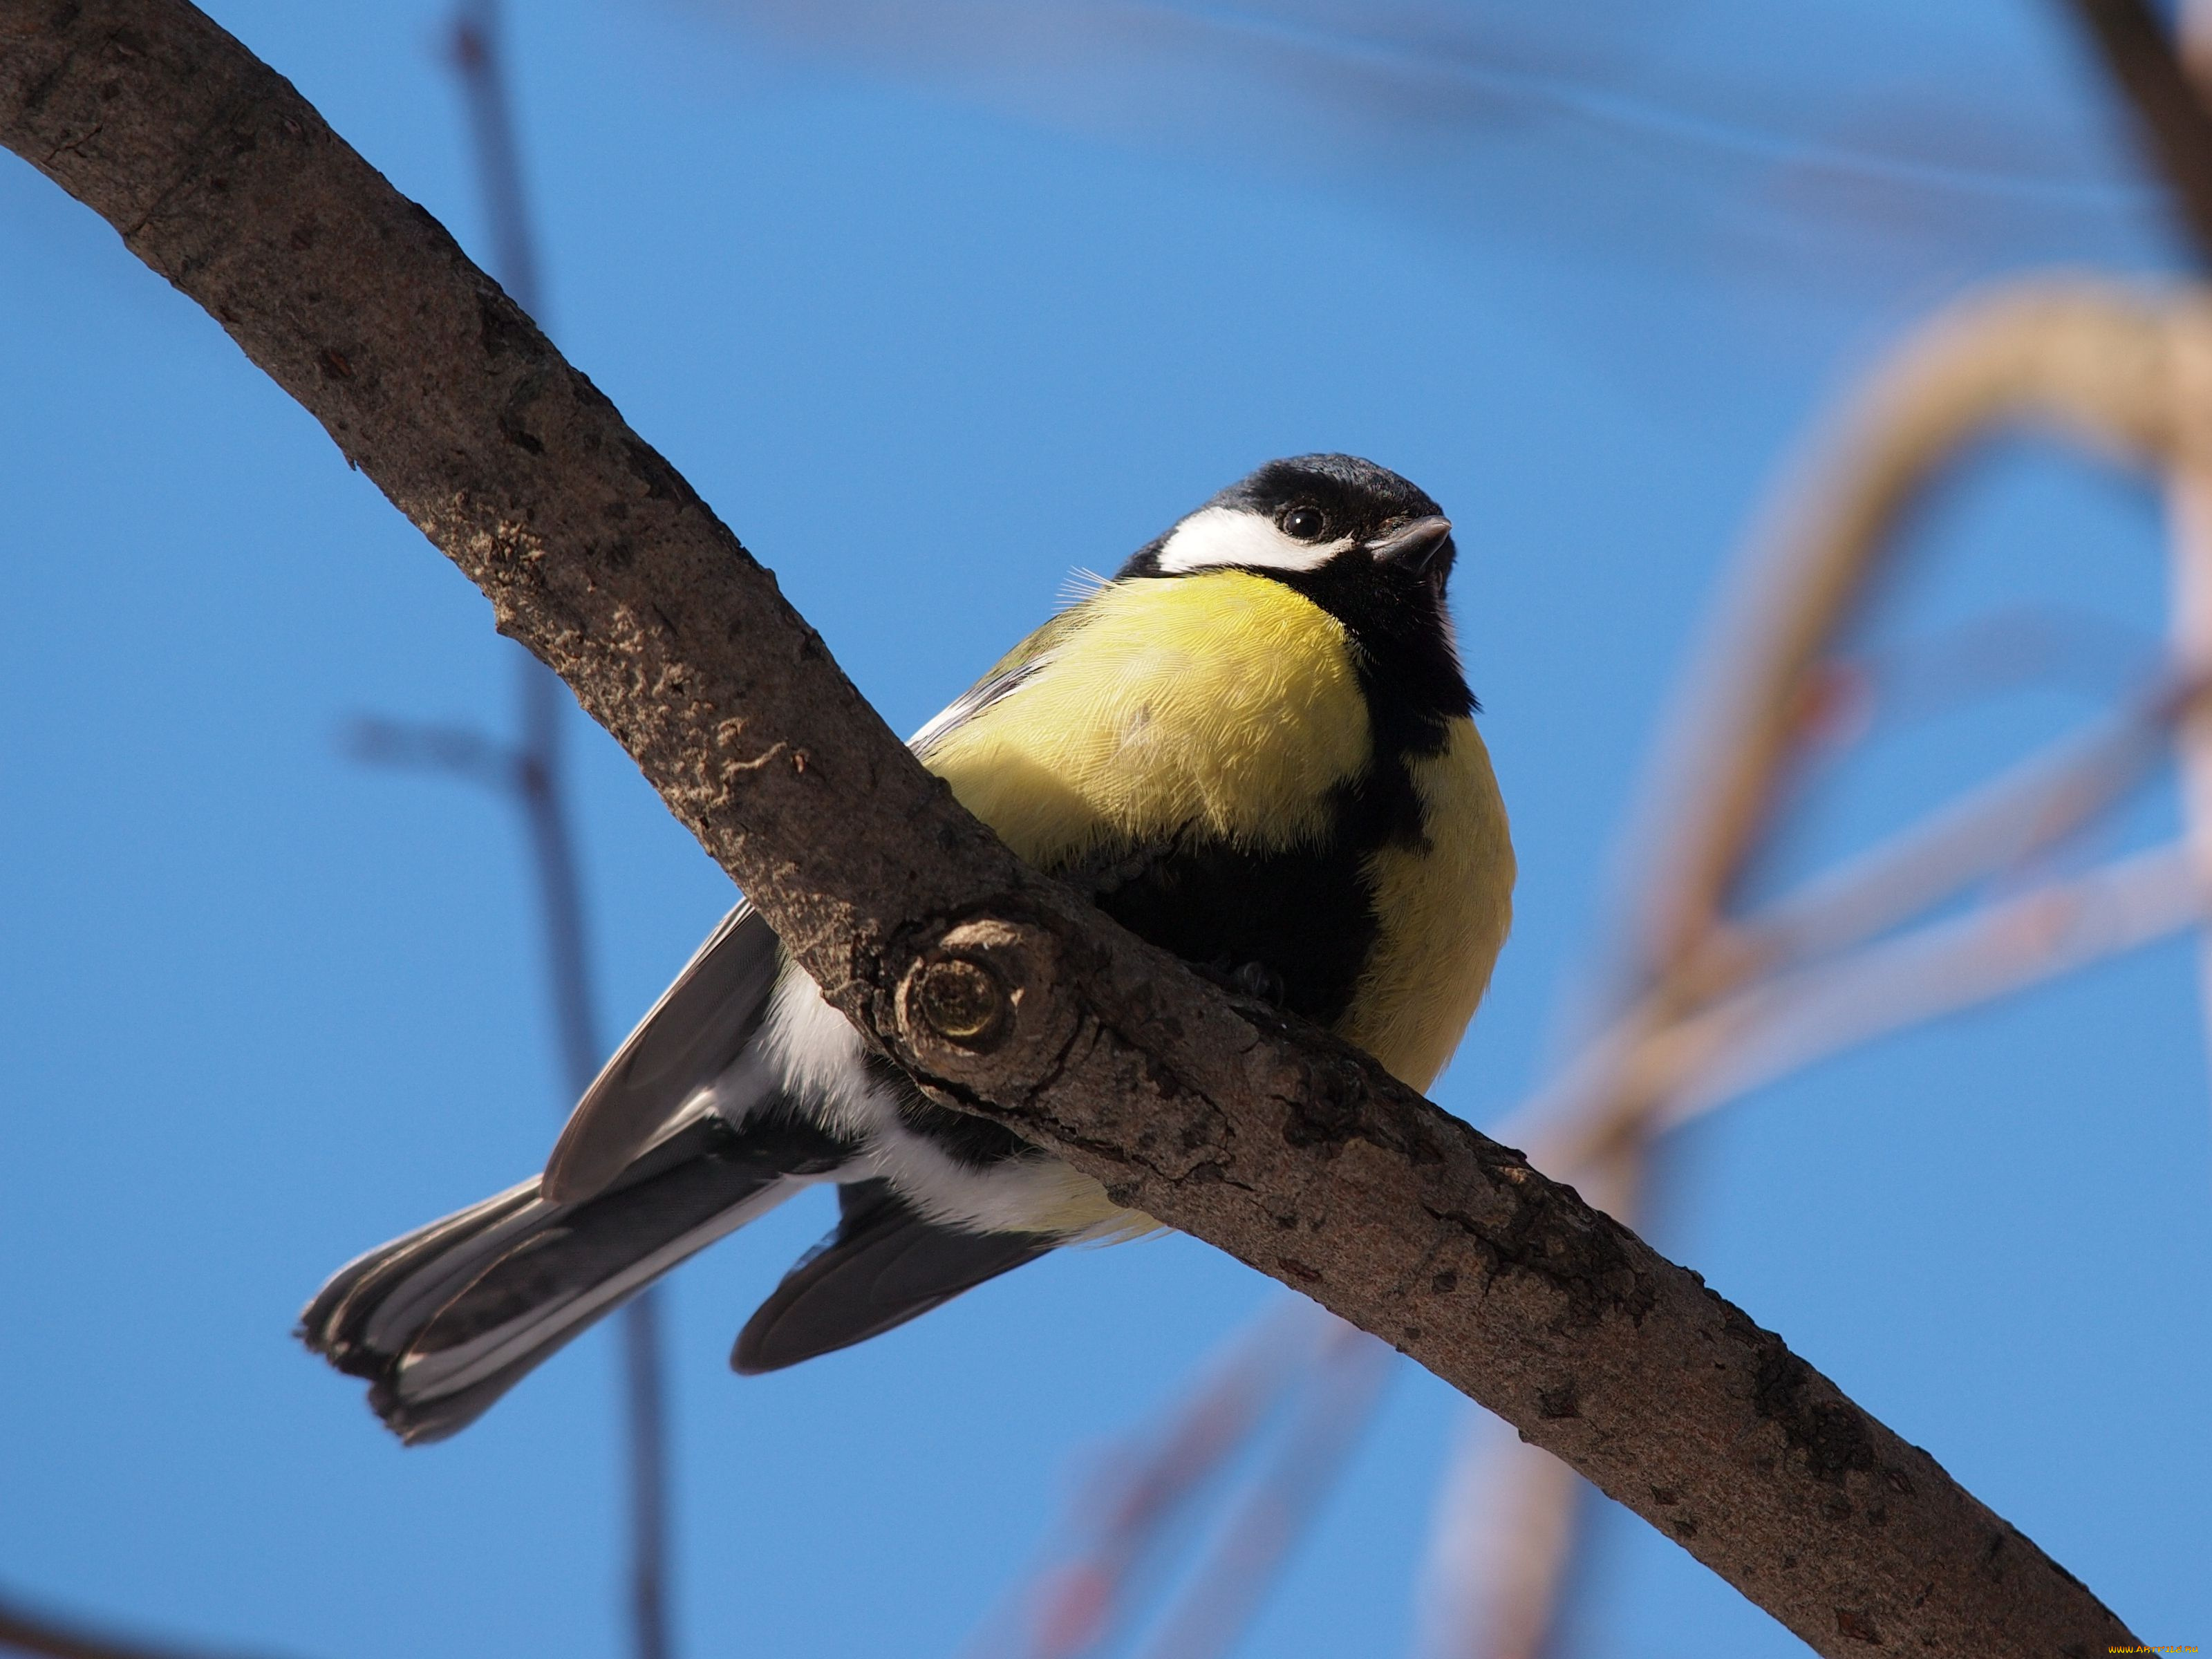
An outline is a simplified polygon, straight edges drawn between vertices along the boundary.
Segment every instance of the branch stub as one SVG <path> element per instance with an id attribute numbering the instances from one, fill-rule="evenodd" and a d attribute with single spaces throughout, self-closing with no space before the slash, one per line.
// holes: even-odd
<path id="1" fill-rule="evenodd" d="M 1039 930 L 995 918 L 958 923 L 921 952 L 902 976 L 896 998 L 901 1033 L 917 1054 L 959 1076 L 975 1073 L 977 1060 L 990 1057 L 992 1073 L 1018 1066 L 1042 1034 L 1039 1014 L 1051 1001 L 1056 959 L 1049 936 Z"/>
<path id="2" fill-rule="evenodd" d="M 988 964 L 966 957 L 944 957 L 926 962 L 921 968 L 915 1004 L 935 1034 L 970 1049 L 987 1052 L 997 1046 L 1011 1018 L 1009 991 Z"/>

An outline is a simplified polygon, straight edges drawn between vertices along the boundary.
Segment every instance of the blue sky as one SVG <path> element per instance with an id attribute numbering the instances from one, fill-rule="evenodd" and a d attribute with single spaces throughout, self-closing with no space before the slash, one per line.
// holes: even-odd
<path id="1" fill-rule="evenodd" d="M 1070 567 L 1103 568 L 1267 456 L 1343 447 L 1416 478 L 1461 525 L 1455 607 L 1522 858 L 1518 923 L 1490 1001 L 1437 1097 L 1480 1123 L 1540 1079 L 1566 994 L 1601 935 L 1606 872 L 1638 764 L 1720 575 L 1777 469 L 1856 368 L 1927 304 L 2029 262 L 2171 266 L 2049 6 L 1817 6 L 1784 31 L 1737 0 L 1680 6 L 1626 46 L 1593 30 L 1542 73 L 1580 91 L 1503 129 L 1449 107 L 1408 125 L 1389 63 L 1343 99 L 1324 8 L 1308 6 L 1291 71 L 1207 47 L 1156 83 L 1114 60 L 988 64 L 757 7 L 542 0 L 514 21 L 520 99 L 557 337 L 760 554 L 895 727 L 915 727 L 1050 608 Z M 13 608 L 0 660 L 0 1584 L 147 1630 L 291 1656 L 616 1652 L 619 1527 L 611 1344 L 580 1343 L 457 1442 L 404 1454 L 287 1334 L 299 1304 L 340 1260 L 536 1168 L 560 1119 L 526 876 L 505 809 L 454 786 L 360 769 L 334 741 L 353 714 L 504 721 L 514 665 L 483 602 L 198 311 L 136 264 L 106 228 L 11 157 L 0 165 L 0 524 Z M 2085 1578 L 2153 1642 L 2210 1641 L 2212 1121 L 2190 948 L 2177 943 L 1814 1069 L 1681 1135 L 1650 1232 Z M 764 1380 L 727 1374 L 732 1333 L 827 1217 L 796 1204 L 685 1269 L 672 1287 L 686 1653 L 949 1653 L 1025 1561 L 1092 1450 L 1153 1410 L 1276 1286 L 1183 1238 L 1048 1260 L 863 1349 Z M 2136 483 L 2028 450 L 1993 454 L 1919 532 L 1929 558 L 1887 602 L 1880 629 L 1909 640 L 1992 606 L 2066 608 L 2154 641 L 2164 583 L 2156 503 Z M 477 246 L 483 232 L 435 4 L 234 3 L 211 8 L 404 189 Z M 1433 1486 L 1462 1404 L 1405 1365 L 1346 1486 L 1244 1650 L 1281 1656 L 1403 1650 Z M 729 901 L 726 884 L 603 735 L 576 720 L 577 774 L 609 1027 L 640 1012 Z M 1821 791 L 1792 857 L 1854 846 L 2082 714 L 2079 696 L 2045 689 L 1915 726 Z M 1591 1650 L 1630 1656 L 1796 1652 L 1792 1639 L 1638 1522 L 1603 1522 L 1580 1628 Z M 1926 142 L 1997 185 L 1903 190 L 1887 165 L 1807 171 L 1808 144 L 1911 150 L 1930 107 L 1964 112 Z M 1719 110 L 1720 137 L 1679 131 L 1680 110 Z M 2157 834 L 2172 806 L 2152 799 L 2126 833 Z"/>

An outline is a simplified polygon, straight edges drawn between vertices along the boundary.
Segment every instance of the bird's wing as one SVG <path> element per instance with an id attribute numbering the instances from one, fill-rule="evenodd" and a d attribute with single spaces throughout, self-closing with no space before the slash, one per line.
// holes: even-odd
<path id="1" fill-rule="evenodd" d="M 682 1124 L 686 1106 L 726 1072 L 759 1027 L 779 971 L 779 943 L 766 921 L 741 902 L 718 927 L 585 1091 L 555 1146 L 543 1176 L 543 1192 L 553 1202 L 579 1202 L 602 1191 L 647 1148 Z"/>
<path id="2" fill-rule="evenodd" d="M 1055 647 L 1080 623 L 1082 606 L 1078 605 L 1060 613 L 1023 640 L 975 684 L 920 729 L 908 739 L 908 747 L 926 762 L 932 749 L 951 734 L 1033 680 L 1050 662 Z"/>
<path id="3" fill-rule="evenodd" d="M 923 1314 L 978 1285 L 1039 1257 L 1060 1242 L 1054 1236 L 1027 1233 L 970 1233 L 929 1222 L 879 1179 L 841 1187 L 841 1223 L 830 1237 L 799 1261 L 750 1318 L 738 1338 L 732 1356 L 732 1369 L 747 1375 L 775 1370 L 860 1342 Z"/>

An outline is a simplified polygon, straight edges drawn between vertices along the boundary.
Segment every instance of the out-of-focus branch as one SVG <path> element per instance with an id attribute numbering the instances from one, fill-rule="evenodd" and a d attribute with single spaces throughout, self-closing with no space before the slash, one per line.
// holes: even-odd
<path id="1" fill-rule="evenodd" d="M 529 211 L 520 144 L 507 64 L 503 21 L 498 0 L 459 0 L 451 36 L 453 64 L 463 81 L 493 252 L 491 265 L 511 297 L 543 325 L 546 316 L 541 264 Z"/>
<path id="2" fill-rule="evenodd" d="M 2002 997 L 2204 923 L 2207 907 L 2183 848 L 2162 847 L 2064 880 L 2045 883 L 1865 951 L 1836 964 L 1779 977 L 1720 1003 L 1677 1026 L 1654 1059 L 1669 1075 L 1654 1126 L 1667 1129 L 1820 1058 L 1896 1030 Z"/>
<path id="3" fill-rule="evenodd" d="M 2195 672 L 2212 673 L 2212 354 L 2198 354 L 2191 365 L 2200 394 L 2189 401 L 2198 419 L 2191 428 L 2186 463 L 2174 472 L 2167 494 L 2173 549 L 2170 576 L 2171 647 L 2177 661 Z M 2183 720 L 2178 735 L 2184 815 L 2186 867 L 2183 878 L 2199 904 L 2212 903 L 2212 705 L 2199 705 Z M 2199 996 L 2208 1043 L 2212 1043 L 2212 927 L 2197 940 Z"/>
<path id="4" fill-rule="evenodd" d="M 2170 578 L 2170 647 L 2185 672 L 2212 675 L 2212 349 L 2194 340 L 2180 354 L 2181 461 L 2171 476 L 2167 495 L 2173 550 Z M 2199 706 L 2185 717 L 2179 737 L 2185 841 L 2194 887 L 2201 897 L 2212 899 L 2212 706 Z M 2212 127 L 2212 8 L 2203 0 L 2182 0 L 2175 50 L 2203 126 Z M 2208 1043 L 2212 1043 L 2212 927 L 2198 939 L 2199 997 Z M 2212 220 L 2196 218 L 2200 255 L 2212 263 Z M 2206 151 L 2205 165 L 2212 167 L 2212 150 Z"/>
<path id="5" fill-rule="evenodd" d="M 2147 147 L 2169 185 L 2178 216 L 2202 258 L 2212 261 L 2212 116 L 2192 82 L 2174 41 L 2148 0 L 2069 0 L 2069 5 L 2093 37 L 2107 72 L 2134 108 Z"/>
<path id="6" fill-rule="evenodd" d="M 1884 717 L 1918 720 L 2010 690 L 2032 687 L 2074 692 L 2102 701 L 2120 699 L 2138 690 L 2161 666 L 2157 639 L 2092 611 L 2009 605 L 1924 637 L 1844 659 L 1831 666 L 1846 683 L 1838 702 L 1864 704 L 1863 718 L 1869 725 Z"/>
<path id="7" fill-rule="evenodd" d="M 582 1097 L 603 1058 L 592 992 L 583 891 L 565 780 L 561 727 L 569 698 L 545 665 L 525 657 L 520 665 L 523 741 L 518 755 L 517 793 L 530 834 L 545 928 L 550 988 L 570 1103 Z M 667 1659 L 674 1643 L 670 1589 L 670 1456 L 659 1287 L 650 1286 L 629 1301 L 620 1314 L 629 1528 L 629 1624 L 634 1659 Z M 461 0 L 453 36 L 453 62 L 464 84 L 498 275 L 511 295 L 542 326 L 545 315 L 541 263 L 531 223 L 499 0 Z"/>
<path id="8" fill-rule="evenodd" d="M 567 698 L 559 681 L 526 656 L 520 661 L 523 741 L 504 743 L 471 727 L 364 717 L 349 721 L 340 736 L 344 752 L 362 763 L 442 774 L 483 787 L 518 810 L 530 842 L 543 915 L 555 1039 L 568 1101 L 580 1097 L 594 1077 L 601 1051 L 595 1027 L 580 877 L 564 788 L 559 724 Z M 629 1597 L 633 1652 L 641 1659 L 665 1659 L 672 1643 L 668 1589 L 668 1459 L 658 1291 L 650 1287 L 622 1310 L 623 1366 L 631 1528 Z"/>
<path id="9" fill-rule="evenodd" d="M 1658 905 L 1647 920 L 1647 972 L 1660 974 L 1710 938 L 1764 828 L 1817 696 L 1826 650 L 1882 576 L 1916 506 L 1961 448 L 1974 437 L 2003 427 L 2043 427 L 2104 452 L 2151 464 L 2169 453 L 2174 434 L 2170 329 L 2188 317 L 2159 302 L 2086 282 L 2035 283 L 1965 304 L 1936 319 L 1877 377 L 1828 451 L 1828 465 L 1805 489 L 1790 492 L 1791 517 L 1773 538 L 1783 550 L 1769 565 L 1769 592 L 1751 625 L 1734 631 L 1735 672 L 1692 717 L 1702 738 L 1683 772 L 1684 787 L 1712 792 L 1708 799 L 1684 801 L 1672 866 L 1648 884 Z"/>
<path id="10" fill-rule="evenodd" d="M 501 796 L 514 796 L 520 787 L 521 757 L 517 750 L 474 727 L 364 716 L 349 720 L 339 733 L 339 748 L 346 757 L 362 764 L 442 774 L 490 789 Z"/>
<path id="11" fill-rule="evenodd" d="M 2183 848 L 2164 847 L 2074 876 L 2040 883 L 1826 962 L 1759 976 L 1654 1029 L 1628 1022 L 1601 1038 L 1553 1083 L 1523 1105 L 1499 1133 L 1533 1145 L 1532 1162 L 1563 1175 L 1639 1133 L 1676 1127 L 1776 1078 L 1862 1042 L 2003 996 L 2205 922 L 2212 908 Z"/>
<path id="12" fill-rule="evenodd" d="M 2168 304 L 2087 283 L 2030 284 L 1956 308 L 1923 331 L 1873 380 L 1761 567 L 1768 592 L 1711 654 L 1737 670 L 1686 718 L 1701 739 L 1664 791 L 1677 808 L 1646 877 L 1644 935 L 1626 1011 L 1594 1064 L 1605 1078 L 1576 1094 L 1623 1120 L 1651 1113 L 1681 1073 L 1649 1061 L 1687 1020 L 1750 981 L 1851 944 L 1948 897 L 1972 879 L 2026 858 L 2075 830 L 2148 769 L 2161 734 L 2204 693 L 2190 681 L 2108 730 L 2016 771 L 1876 853 L 1747 917 L 1732 914 L 1732 896 L 1765 838 L 1807 737 L 1829 649 L 1886 573 L 1918 501 L 1957 457 L 1991 430 L 2036 426 L 2141 465 L 2170 465 L 2179 445 L 2178 360 L 2182 343 L 2212 326 L 2197 301 Z"/>
<path id="13" fill-rule="evenodd" d="M 2204 920 L 2212 884 L 2212 720 L 2203 684 L 2212 659 L 2212 350 L 2201 305 L 2153 319 L 2140 305 L 2046 289 L 1941 325 L 1907 351 L 1869 400 L 1781 567 L 1782 587 L 1751 640 L 1752 668 L 1719 700 L 1717 738 L 1672 788 L 1678 802 L 1705 793 L 1717 806 L 1677 826 L 1672 866 L 1655 876 L 1639 986 L 1620 1024 L 1525 1114 L 1540 1166 L 1585 1182 L 1591 1167 L 1636 1158 L 1651 1136 L 1753 1085 L 1853 1042 L 1986 999 Z M 2133 721 L 2004 782 L 1757 917 L 1728 921 L 1728 899 L 1760 840 L 1819 696 L 1819 660 L 1872 585 L 1916 497 L 1962 445 L 1986 427 L 2024 419 L 2055 424 L 2090 444 L 2166 466 L 2176 524 L 2172 662 L 2184 686 L 2155 710 L 2179 750 L 2189 823 L 2185 851 L 2162 852 L 2037 890 L 1832 962 L 1796 965 L 1868 939 L 2083 823 L 2140 775 L 2153 755 L 2149 722 Z M 2145 0 L 2071 0 L 2135 112 L 2201 257 L 2212 259 L 2212 113 Z M 1522 1469 L 1490 1570 L 1497 1590 L 1482 1609 L 1491 1659 L 1537 1659 L 1552 1637 L 1575 1542 L 1573 1476 Z M 2212 1030 L 2212 934 L 2200 971 Z"/>
<path id="14" fill-rule="evenodd" d="M 968 1650 L 974 1659 L 1077 1659 L 1102 1651 L 1121 1633 L 1159 1559 L 1194 1507 L 1260 1432 L 1283 1396 L 1299 1386 L 1314 1367 L 1323 1321 L 1307 1304 L 1290 1299 L 1278 1303 L 1230 1340 L 1161 1426 L 1113 1449 L 1071 1504 L 1072 1548 L 1066 1559 L 1053 1560 L 1016 1589 L 1006 1613 L 988 1622 Z"/>
<path id="15" fill-rule="evenodd" d="M 1036 1571 L 969 1646 L 975 1659 L 1079 1659 L 1109 1650 L 1136 1620 L 1178 1540 L 1189 1534 L 1200 1504 L 1251 1448 L 1268 1443 L 1271 1422 L 1287 1405 L 1291 1422 L 1273 1436 L 1263 1472 L 1235 1498 L 1231 1513 L 1146 1649 L 1152 1659 L 1212 1659 L 1233 1647 L 1291 1549 L 1327 1500 L 1359 1434 L 1371 1418 L 1395 1357 L 1387 1346 L 1297 1298 L 1272 1305 L 1210 1360 L 1163 1427 L 1116 1449 L 1071 1504 L 1072 1552 Z"/>
<path id="16" fill-rule="evenodd" d="M 1678 744 L 1645 885 L 1632 975 L 1613 1023 L 1503 1131 L 1530 1143 L 1535 1164 L 1629 1213 L 1653 1136 L 1737 1093 L 1849 1044 L 1997 995 L 2202 921 L 2204 891 L 2178 851 L 2162 851 L 1983 902 L 1955 918 L 1924 919 L 1990 876 L 2017 870 L 2081 830 L 2151 772 L 2211 696 L 2200 664 L 2183 659 L 2173 684 L 2104 727 L 2033 760 L 1874 850 L 1747 915 L 1736 912 L 1735 893 L 1771 833 L 1793 774 L 1820 739 L 1823 705 L 1832 699 L 1832 652 L 1901 550 L 1916 505 L 1962 454 L 1992 430 L 2036 427 L 2139 465 L 2177 469 L 2189 455 L 2191 363 L 2212 360 L 2212 313 L 2200 299 L 2161 302 L 2087 283 L 2028 285 L 1957 308 L 1911 340 L 1874 379 L 1756 568 L 1766 588 L 1708 656 L 1738 667 L 1684 718 L 1700 741 Z M 1471 1570 L 1496 1588 L 1463 1647 L 1493 1659 L 1535 1659 L 1551 1638 L 1576 1540 L 1572 1476 L 1522 1474 L 1512 1498 L 1522 1509 L 1490 1534 L 1497 1554 Z"/>
<path id="17" fill-rule="evenodd" d="M 2013 874 L 2079 834 L 2154 774 L 2168 757 L 2177 719 L 2206 698 L 2205 688 L 2192 687 L 2160 697 L 2033 757 L 1899 834 L 1729 924 L 1727 964 L 1715 963 L 1703 988 L 1710 996 L 1727 981 L 1790 969 L 1836 955 L 1906 922 L 1981 882 Z"/>
<path id="18" fill-rule="evenodd" d="M 243 1659 L 240 1656 L 220 1656 L 210 1650 L 161 1645 L 95 1633 L 45 1614 L 34 1614 L 8 1596 L 0 1595 L 0 1652 L 36 1656 L 42 1659 Z"/>
<path id="19" fill-rule="evenodd" d="M 1101 1180 L 1115 1200 L 1216 1244 L 1408 1352 L 1661 1528 L 1821 1653 L 1856 1656 L 1869 1640 L 1967 1659 L 2129 1642 L 2124 1627 L 2081 1583 L 1701 1280 L 1324 1033 L 1222 994 L 1018 860 L 918 765 L 726 526 L 420 208 L 394 192 L 290 87 L 183 0 L 0 0 L 0 139 L 120 229 L 131 250 L 204 307 L 492 600 L 499 623 L 562 673 L 858 1030 L 939 1097 L 1002 1123 Z M 984 994 L 994 1005 L 983 1038 L 932 1024 L 931 1012 Z"/>
<path id="20" fill-rule="evenodd" d="M 1146 1650 L 1149 1659 L 1218 1659 L 1232 1649 L 1291 1553 L 1337 1483 L 1349 1454 L 1373 1416 L 1395 1357 L 1385 1345 L 1340 1321 L 1331 1321 L 1318 1361 L 1305 1377 L 1302 1397 L 1265 1473 L 1239 1502 L 1214 1547 L 1199 1565 L 1192 1584 Z"/>
<path id="21" fill-rule="evenodd" d="M 1601 1116 L 1619 1125 L 1652 1117 L 1689 1075 L 1680 1063 L 1682 1031 L 1753 981 L 1826 961 L 1841 973 L 1850 947 L 2072 834 L 2148 771 L 2175 724 L 2208 694 L 2200 681 L 2184 680 L 2106 729 L 2027 764 L 1884 847 L 1747 916 L 1731 913 L 1731 896 L 1762 842 L 1807 737 L 1827 653 L 1893 559 L 1916 504 L 1947 467 L 1987 432 L 2038 426 L 2106 453 L 2152 466 L 2174 464 L 2180 449 L 2181 356 L 2212 325 L 2200 301 L 2163 302 L 2086 283 L 2031 284 L 1959 307 L 1923 331 L 1875 378 L 1759 567 L 1768 591 L 1709 655 L 1740 666 L 1684 718 L 1701 738 L 1663 790 L 1677 815 L 1660 833 L 1644 885 L 1644 933 L 1624 1013 L 1553 1104 L 1586 1126 Z M 1729 1029 L 1748 1030 L 1741 1003 Z"/>
<path id="22" fill-rule="evenodd" d="M 1577 1546 L 1588 1488 L 1559 1461 L 1500 1431 L 1495 1421 L 1470 1410 L 1443 1480 L 1422 1585 L 1424 1622 L 1417 1650 L 1419 1659 L 1542 1659 L 1557 1644 L 1557 1627 L 1571 1606 L 1573 1589 L 1567 1580 L 1583 1562 Z"/>

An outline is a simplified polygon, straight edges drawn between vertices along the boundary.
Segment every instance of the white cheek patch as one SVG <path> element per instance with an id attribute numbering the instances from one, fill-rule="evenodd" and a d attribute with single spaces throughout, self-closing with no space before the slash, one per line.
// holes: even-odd
<path id="1" fill-rule="evenodd" d="M 1180 574 L 1217 566 L 1240 566 L 1304 572 L 1314 570 L 1352 544 L 1350 537 L 1322 543 L 1299 542 L 1285 534 L 1272 520 L 1256 514 L 1226 507 L 1203 508 L 1179 524 L 1161 547 L 1157 561 L 1163 574 Z"/>

